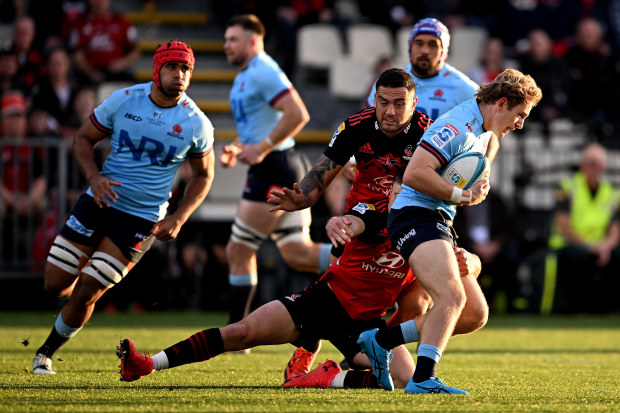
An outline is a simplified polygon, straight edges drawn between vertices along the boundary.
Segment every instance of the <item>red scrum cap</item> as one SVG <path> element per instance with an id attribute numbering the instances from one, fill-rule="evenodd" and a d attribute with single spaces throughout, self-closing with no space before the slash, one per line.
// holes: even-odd
<path id="1" fill-rule="evenodd" d="M 170 62 L 178 62 L 187 64 L 190 68 L 190 79 L 194 68 L 195 60 L 192 49 L 184 43 L 180 41 L 171 41 L 159 46 L 156 50 L 153 59 L 153 80 L 158 87 L 161 87 L 160 76 L 160 71 L 163 64 Z"/>

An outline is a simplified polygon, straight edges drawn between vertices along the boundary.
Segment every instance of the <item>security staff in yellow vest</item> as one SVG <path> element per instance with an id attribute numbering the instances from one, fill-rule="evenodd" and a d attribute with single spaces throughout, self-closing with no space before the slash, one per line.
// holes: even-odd
<path id="1" fill-rule="evenodd" d="M 618 248 L 620 240 L 620 220 L 619 211 L 620 191 L 603 177 L 607 164 L 605 148 L 598 143 L 591 143 L 584 148 L 579 166 L 579 170 L 571 177 L 564 180 L 556 193 L 556 210 L 554 215 L 552 232 L 549 242 L 550 250 L 556 251 L 557 263 L 557 293 L 556 308 L 561 311 L 570 312 L 603 312 L 617 309 L 615 296 L 620 278 L 620 252 Z M 547 259 L 547 277 L 553 269 L 553 263 Z"/>

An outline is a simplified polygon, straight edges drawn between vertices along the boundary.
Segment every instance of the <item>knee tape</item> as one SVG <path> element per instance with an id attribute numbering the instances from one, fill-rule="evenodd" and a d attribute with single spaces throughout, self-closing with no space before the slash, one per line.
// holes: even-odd
<path id="1" fill-rule="evenodd" d="M 280 217 L 276 228 L 270 238 L 275 242 L 278 247 L 293 242 L 310 242 L 311 240 L 310 234 L 311 214 L 309 209 L 305 209 L 300 211 L 287 212 Z"/>
<path id="2" fill-rule="evenodd" d="M 236 243 L 245 245 L 257 251 L 267 237 L 266 235 L 261 233 L 254 229 L 249 225 L 236 217 L 232 226 L 232 230 L 231 239 Z"/>
<path id="3" fill-rule="evenodd" d="M 110 288 L 119 283 L 128 272 L 126 266 L 115 258 L 108 254 L 97 251 L 92 256 L 90 265 L 84 268 L 83 272 L 91 276 L 100 282 L 104 286 Z"/>
<path id="4" fill-rule="evenodd" d="M 79 262 L 81 257 L 85 257 L 86 254 L 61 236 L 56 236 L 47 258 L 48 262 L 75 276 L 79 275 Z"/>

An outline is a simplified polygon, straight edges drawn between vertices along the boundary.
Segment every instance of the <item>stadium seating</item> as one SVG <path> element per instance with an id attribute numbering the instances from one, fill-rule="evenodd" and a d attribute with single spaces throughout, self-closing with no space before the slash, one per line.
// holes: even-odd
<path id="1" fill-rule="evenodd" d="M 331 65 L 329 73 L 329 93 L 336 98 L 354 100 L 362 99 L 366 97 L 375 79 L 373 70 L 374 62 L 363 58 L 352 56 L 345 56 L 336 61 Z"/>
<path id="2" fill-rule="evenodd" d="M 487 31 L 484 28 L 471 26 L 461 26 L 450 29 L 451 40 L 447 62 L 458 68 L 461 72 L 468 73 L 480 58 L 480 53 L 483 48 L 488 35 Z"/>
<path id="3" fill-rule="evenodd" d="M 334 26 L 323 24 L 313 24 L 300 27 L 297 38 L 297 61 L 299 65 L 314 69 L 328 69 L 331 63 L 339 59 L 344 54 L 341 36 L 337 28 Z"/>
<path id="4" fill-rule="evenodd" d="M 383 57 L 392 58 L 394 53 L 393 41 L 391 33 L 387 27 L 379 25 L 365 24 L 355 24 L 349 26 L 346 31 L 347 35 L 348 55 L 356 58 L 368 60 L 373 64 Z"/>
<path id="5" fill-rule="evenodd" d="M 394 63 L 396 67 L 404 67 L 410 64 L 409 49 L 408 39 L 413 26 L 401 26 L 397 31 L 395 37 L 395 48 Z"/>

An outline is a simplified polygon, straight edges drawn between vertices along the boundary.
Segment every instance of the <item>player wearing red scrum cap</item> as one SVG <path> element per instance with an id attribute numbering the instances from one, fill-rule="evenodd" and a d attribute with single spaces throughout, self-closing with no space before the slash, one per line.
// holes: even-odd
<path id="1" fill-rule="evenodd" d="M 37 351 L 33 363 L 33 374 L 54 374 L 51 364 L 52 355 L 82 328 L 89 319 L 99 298 L 126 276 L 156 239 L 167 241 L 174 239 L 189 216 L 203 201 L 211 186 L 213 175 L 213 127 L 205 115 L 185 93 L 190 81 L 195 61 L 191 48 L 181 41 L 171 41 L 156 48 L 153 64 L 153 81 L 112 92 L 93 112 L 74 137 L 73 153 L 90 186 L 77 202 L 51 247 L 44 273 L 46 291 L 58 297 L 68 298 L 48 338 Z M 166 216 L 173 179 L 179 166 L 187 158 L 193 172 L 182 203 L 173 214 Z M 108 136 L 112 150 L 99 171 L 94 159 L 94 146 Z"/>

